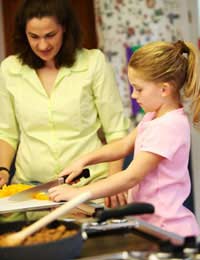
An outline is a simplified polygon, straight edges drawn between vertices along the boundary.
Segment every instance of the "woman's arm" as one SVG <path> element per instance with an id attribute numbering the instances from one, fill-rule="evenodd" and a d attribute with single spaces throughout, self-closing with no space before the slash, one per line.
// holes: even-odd
<path id="1" fill-rule="evenodd" d="M 2 67 L 1 65 L 0 72 L 0 102 L 1 106 L 0 113 L 0 167 L 4 167 L 8 169 L 9 170 L 14 157 L 15 153 L 16 152 L 19 139 L 19 131 L 15 113 L 14 105 L 12 96 L 9 91 L 6 79 L 8 76 L 4 69 L 2 71 Z M 0 186 L 1 186 L 9 181 L 9 175 L 7 171 L 1 169 L 0 174 Z M 4 71 L 4 73 L 1 72 Z"/>
<path id="2" fill-rule="evenodd" d="M 10 145 L 6 142 L 2 140 L 0 140 L 0 167 L 4 167 L 8 169 L 9 170 L 15 154 L 15 150 L 13 149 L 11 145 Z M 0 187 L 5 184 L 7 184 L 9 179 L 9 175 L 8 171 L 4 170 L 1 170 L 0 173 Z"/>
<path id="3" fill-rule="evenodd" d="M 109 196 L 104 199 L 104 203 L 106 206 L 107 207 L 113 208 L 118 206 L 122 206 L 126 204 L 127 204 L 127 193 L 125 192 L 124 192 L 111 196 Z M 123 167 L 124 158 L 120 160 L 114 161 L 109 163 L 109 169 L 108 176 L 110 176 L 118 172 L 122 171 Z"/>

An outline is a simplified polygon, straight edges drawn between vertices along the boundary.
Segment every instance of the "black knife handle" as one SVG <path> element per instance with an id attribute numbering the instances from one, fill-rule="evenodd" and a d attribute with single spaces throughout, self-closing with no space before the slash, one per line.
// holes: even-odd
<path id="1" fill-rule="evenodd" d="M 101 209 L 96 211 L 94 214 L 94 217 L 96 217 L 98 221 L 98 222 L 102 222 L 108 219 L 115 218 L 120 218 L 131 215 L 137 215 L 154 213 L 154 207 L 152 204 L 139 202 L 135 202 L 133 203 L 127 204 L 127 205 L 116 208 L 110 209 L 101 210 Z"/>
<path id="2" fill-rule="evenodd" d="M 81 180 L 79 179 L 83 177 L 84 178 L 89 178 L 90 176 L 90 172 L 88 168 L 84 168 L 86 169 L 83 169 L 83 171 L 71 181 L 73 182 L 79 180 Z M 64 183 L 65 181 L 68 176 L 67 174 L 67 176 L 63 176 L 64 180 Z"/>

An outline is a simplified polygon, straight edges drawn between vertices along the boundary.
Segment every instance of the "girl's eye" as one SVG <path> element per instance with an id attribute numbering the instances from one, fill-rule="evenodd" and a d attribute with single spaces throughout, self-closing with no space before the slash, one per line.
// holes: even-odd
<path id="1" fill-rule="evenodd" d="M 142 88 L 134 86 L 135 85 L 132 85 L 133 91 L 140 93 L 142 90 Z"/>
<path id="2" fill-rule="evenodd" d="M 139 88 L 136 88 L 138 89 L 134 88 L 135 91 L 139 93 L 143 90 Z"/>

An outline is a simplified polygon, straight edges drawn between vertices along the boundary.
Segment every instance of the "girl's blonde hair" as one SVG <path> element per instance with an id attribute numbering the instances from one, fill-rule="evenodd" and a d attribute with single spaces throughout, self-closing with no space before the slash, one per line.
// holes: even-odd
<path id="1" fill-rule="evenodd" d="M 191 107 L 193 114 L 193 123 L 197 125 L 200 121 L 200 79 L 199 54 L 197 50 L 192 43 L 187 42 L 179 41 L 175 43 L 159 42 L 153 42 L 146 45 L 138 49 L 132 56 L 129 62 L 129 66 L 141 74 L 144 80 L 160 83 L 163 82 L 171 82 L 176 89 L 180 91 L 182 89 L 181 93 L 184 95 L 182 96 L 191 100 Z"/>

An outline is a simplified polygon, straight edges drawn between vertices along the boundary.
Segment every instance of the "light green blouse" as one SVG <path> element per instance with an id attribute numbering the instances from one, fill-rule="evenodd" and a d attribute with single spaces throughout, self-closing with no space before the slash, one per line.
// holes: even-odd
<path id="1" fill-rule="evenodd" d="M 46 182 L 57 177 L 58 173 L 80 155 L 85 154 L 96 149 L 102 145 L 97 134 L 98 129 L 102 126 L 105 133 L 106 140 L 109 142 L 122 137 L 126 134 L 129 127 L 129 120 L 123 116 L 123 109 L 112 71 L 106 61 L 104 56 L 100 50 L 84 50 L 78 52 L 76 62 L 71 68 L 62 67 L 59 71 L 50 98 L 46 93 L 35 71 L 26 65 L 22 65 L 16 56 L 10 56 L 3 61 L 1 65 L 1 70 L 5 83 L 0 85 L 0 139 L 6 141 L 17 151 L 16 162 L 16 170 L 14 182 Z M 90 167 L 91 175 L 91 180 L 104 177 L 106 175 L 107 167 L 106 163 Z M 90 180 L 82 180 L 83 185 Z"/>

